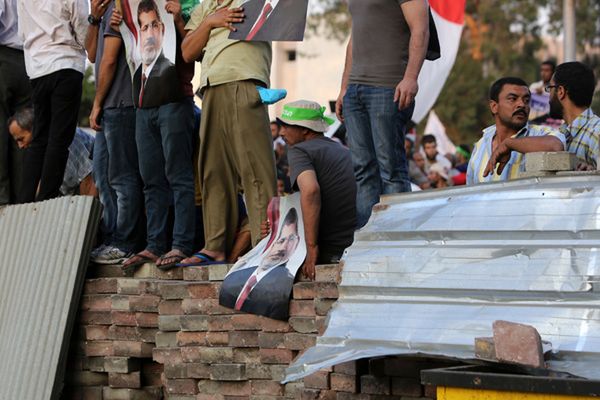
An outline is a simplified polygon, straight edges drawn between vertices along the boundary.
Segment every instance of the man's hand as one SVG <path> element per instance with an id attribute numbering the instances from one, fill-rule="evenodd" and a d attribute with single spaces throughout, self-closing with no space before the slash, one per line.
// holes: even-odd
<path id="1" fill-rule="evenodd" d="M 166 12 L 172 14 L 175 22 L 182 20 L 182 8 L 180 3 L 179 0 L 167 0 L 165 7 Z"/>
<path id="2" fill-rule="evenodd" d="M 261 239 L 263 239 L 268 236 L 271 232 L 271 228 L 269 220 L 266 220 L 261 223 Z"/>
<path id="3" fill-rule="evenodd" d="M 339 121 L 343 123 L 344 123 L 343 110 L 343 100 L 346 93 L 346 89 L 343 89 L 340 93 L 336 101 L 335 109 L 336 115 Z"/>
<path id="4" fill-rule="evenodd" d="M 117 8 L 115 8 L 111 16 L 110 21 L 110 25 L 112 29 L 116 31 L 120 31 L 120 25 L 123 20 L 123 19 L 122 15 Z"/>
<path id="5" fill-rule="evenodd" d="M 410 106 L 414 100 L 416 95 L 418 91 L 418 85 L 417 80 L 412 78 L 404 77 L 402 81 L 397 85 L 394 96 L 394 102 L 398 102 L 398 107 L 400 111 Z"/>
<path id="6" fill-rule="evenodd" d="M 318 246 L 307 246 L 307 254 L 306 258 L 302 267 L 302 274 L 309 279 L 314 280 L 315 278 L 315 267 L 317 262 L 319 251 Z"/>
<path id="7" fill-rule="evenodd" d="M 100 120 L 101 112 L 102 114 L 102 109 L 95 101 L 89 117 L 89 123 L 90 127 L 96 131 L 100 131 L 102 129 L 98 121 Z"/>
<path id="8" fill-rule="evenodd" d="M 109 2 L 112 0 L 91 0 L 91 4 L 90 13 L 95 19 L 99 19 L 104 16 L 105 13 L 108 8 Z"/>
<path id="9" fill-rule="evenodd" d="M 491 174 L 493 174 L 495 169 L 498 176 L 502 173 L 506 165 L 510 159 L 512 149 L 510 149 L 505 140 L 497 146 L 497 147 L 493 152 L 484 171 L 483 176 L 486 177 Z M 499 166 L 496 169 L 496 164 Z"/>
<path id="10" fill-rule="evenodd" d="M 233 23 L 240 23 L 244 21 L 243 7 L 238 7 L 236 8 L 222 8 L 205 18 L 209 25 L 211 29 L 220 28 L 225 28 L 231 31 L 236 31 L 237 29 L 233 27 Z"/>

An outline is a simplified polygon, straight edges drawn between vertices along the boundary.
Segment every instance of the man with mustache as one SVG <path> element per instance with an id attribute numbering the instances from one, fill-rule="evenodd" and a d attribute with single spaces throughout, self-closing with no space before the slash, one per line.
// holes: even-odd
<path id="1" fill-rule="evenodd" d="M 232 272 L 224 281 L 220 293 L 220 304 L 230 308 L 281 320 L 287 320 L 289 313 L 289 298 L 292 288 L 294 277 L 286 266 L 287 263 L 296 250 L 300 240 L 298 233 L 298 215 L 296 209 L 292 208 L 286 215 L 280 232 L 278 236 L 262 259 L 259 266 L 245 268 Z"/>
<path id="2" fill-rule="evenodd" d="M 503 181 L 516 178 L 520 172 L 524 171 L 525 163 L 523 153 L 563 151 L 565 146 L 565 139 L 563 135 L 549 127 L 528 124 L 531 94 L 527 84 L 522 79 L 513 77 L 505 77 L 496 81 L 491 87 L 489 99 L 489 106 L 496 123 L 483 131 L 483 137 L 475 144 L 467 171 L 467 185 L 471 185 L 484 182 Z"/>
<path id="3" fill-rule="evenodd" d="M 565 123 L 559 129 L 565 135 L 567 144 L 566 149 L 571 153 L 575 154 L 582 164 L 577 169 L 597 170 L 599 164 L 600 150 L 600 118 L 590 109 L 596 84 L 593 70 L 586 65 L 579 62 L 570 62 L 561 64 L 557 67 L 554 75 L 546 89 L 550 94 L 550 118 L 564 119 Z"/>

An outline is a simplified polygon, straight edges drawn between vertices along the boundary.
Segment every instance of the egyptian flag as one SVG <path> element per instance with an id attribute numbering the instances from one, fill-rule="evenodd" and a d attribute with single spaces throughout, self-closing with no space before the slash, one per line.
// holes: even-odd
<path id="1" fill-rule="evenodd" d="M 123 18 L 123 21 L 132 34 L 135 42 L 137 45 L 138 36 L 136 26 L 134 22 L 129 0 L 121 0 L 117 2 L 117 6 L 121 13 Z"/>
<path id="2" fill-rule="evenodd" d="M 419 90 L 415 100 L 416 104 L 412 120 L 418 124 L 428 113 L 436 101 L 443 87 L 454 64 L 460 43 L 464 21 L 466 0 L 429 0 L 432 16 L 439 40 L 440 51 L 441 57 L 434 61 L 425 61 L 418 79 Z"/>

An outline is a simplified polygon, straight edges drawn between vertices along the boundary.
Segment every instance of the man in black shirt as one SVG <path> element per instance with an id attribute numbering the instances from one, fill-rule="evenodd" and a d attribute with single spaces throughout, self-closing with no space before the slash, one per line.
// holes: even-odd
<path id="1" fill-rule="evenodd" d="M 281 136 L 290 147 L 288 157 L 292 187 L 301 192 L 301 204 L 304 223 L 307 257 L 303 267 L 304 274 L 313 279 L 315 263 L 324 263 L 337 262 L 345 249 L 352 244 L 356 220 L 356 186 L 351 158 L 349 150 L 323 135 L 333 121 L 323 115 L 325 108 L 314 102 L 306 101 L 298 101 L 284 106 L 282 114 L 278 119 L 281 126 Z"/>

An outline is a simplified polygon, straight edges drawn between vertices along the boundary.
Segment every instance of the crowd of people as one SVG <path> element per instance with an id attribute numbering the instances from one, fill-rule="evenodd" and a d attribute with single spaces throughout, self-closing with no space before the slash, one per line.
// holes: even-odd
<path id="1" fill-rule="evenodd" d="M 318 103 L 304 100 L 288 103 L 275 121 L 270 122 L 267 109 L 256 87 L 269 88 L 272 52 L 270 42 L 230 40 L 229 35 L 245 17 L 242 0 L 205 0 L 183 7 L 180 0 L 164 0 L 164 11 L 171 14 L 178 43 L 172 76 L 178 84 L 165 86 L 156 75 L 170 66 L 162 51 L 165 27 L 157 1 L 141 0 L 135 15 L 123 15 L 112 0 L 68 0 L 55 4 L 51 2 L 0 0 L 0 205 L 41 201 L 71 193 L 98 195 L 103 206 L 101 241 L 91 256 L 96 263 L 121 263 L 127 273 L 150 261 L 166 271 L 172 267 L 232 262 L 258 242 L 270 228 L 265 225 L 268 204 L 274 196 L 300 191 L 307 255 L 303 272 L 313 277 L 315 264 L 336 261 L 352 242 L 354 231 L 364 227 L 381 195 L 515 178 L 524 169 L 524 152 L 568 150 L 581 160 L 580 169 L 597 169 L 599 153 L 600 120 L 590 108 L 596 82 L 592 69 L 580 63 L 542 64 L 542 82 L 529 87 L 522 79 L 511 77 L 500 78 L 490 88 L 489 105 L 496 124 L 485 129 L 476 145 L 457 145 L 455 154 L 440 154 L 433 134 L 417 138 L 411 120 L 421 67 L 426 58 L 434 57 L 439 45 L 426 0 L 347 0 L 353 23 L 335 113 L 347 130 L 344 145 L 323 135 L 332 122 Z M 86 58 L 95 65 L 96 94 L 89 120 L 95 139 L 76 128 Z M 121 26 L 134 18 L 138 22 L 141 64 L 134 74 L 130 73 Z M 195 107 L 191 82 L 196 61 L 202 64 L 198 94 L 202 99 L 202 113 Z M 549 116 L 542 112 L 530 123 L 532 93 L 538 103 L 547 100 Z M 267 12 L 277 7 L 277 1 L 264 0 Z"/>

